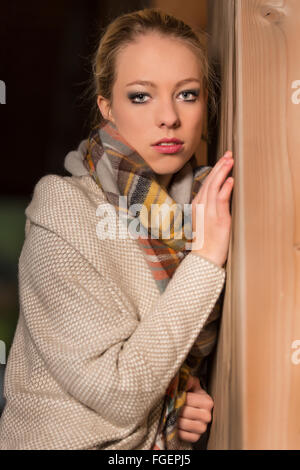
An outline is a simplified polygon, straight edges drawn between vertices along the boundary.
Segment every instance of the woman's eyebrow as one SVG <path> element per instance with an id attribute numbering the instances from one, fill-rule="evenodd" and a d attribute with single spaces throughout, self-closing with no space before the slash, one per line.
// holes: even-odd
<path id="1" fill-rule="evenodd" d="M 127 86 L 138 84 L 146 86 L 154 87 L 154 88 L 158 87 L 152 82 L 150 81 L 140 80 L 136 80 L 138 81 L 131 82 L 126 85 Z M 197 81 L 195 82 L 201 83 L 199 79 L 195 78 L 188 78 L 178 82 L 175 86 L 175 88 L 179 86 L 192 81 Z"/>

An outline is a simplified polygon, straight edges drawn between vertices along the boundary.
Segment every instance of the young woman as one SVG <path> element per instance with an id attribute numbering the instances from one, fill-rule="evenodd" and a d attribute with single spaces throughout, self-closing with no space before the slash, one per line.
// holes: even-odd
<path id="1" fill-rule="evenodd" d="M 213 167 L 198 167 L 194 154 L 200 142 L 208 94 L 211 86 L 209 70 L 200 38 L 183 22 L 156 9 L 146 9 L 118 17 L 107 29 L 101 40 L 94 59 L 95 99 L 98 113 L 89 137 L 66 156 L 65 165 L 72 176 L 46 175 L 36 185 L 31 203 L 26 209 L 26 236 L 19 262 L 20 316 L 7 363 L 4 388 L 6 404 L 0 423 L 0 449 L 192 449 L 212 418 L 213 400 L 201 386 L 197 375 L 203 358 L 208 354 L 215 341 L 216 305 L 224 285 L 231 223 L 229 204 L 233 181 L 228 175 L 234 163 L 230 151 Z M 163 207 L 169 209 L 160 217 L 159 210 Z"/>

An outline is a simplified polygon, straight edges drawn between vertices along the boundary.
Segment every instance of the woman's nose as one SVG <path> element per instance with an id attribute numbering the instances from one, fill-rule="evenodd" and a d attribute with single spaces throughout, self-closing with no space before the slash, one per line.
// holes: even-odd
<path id="1" fill-rule="evenodd" d="M 175 106 L 173 102 L 167 102 L 169 103 L 164 103 L 159 106 L 157 112 L 157 122 L 159 127 L 164 126 L 172 128 L 177 127 L 180 125 L 180 121 L 178 113 Z"/>

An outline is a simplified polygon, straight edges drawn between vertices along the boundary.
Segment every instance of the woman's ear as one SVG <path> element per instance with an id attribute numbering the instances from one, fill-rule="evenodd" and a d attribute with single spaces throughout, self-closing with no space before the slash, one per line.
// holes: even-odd
<path id="1" fill-rule="evenodd" d="M 98 95 L 97 102 L 98 107 L 101 113 L 105 120 L 108 120 L 114 123 L 114 119 L 112 115 L 110 101 L 100 95 Z"/>

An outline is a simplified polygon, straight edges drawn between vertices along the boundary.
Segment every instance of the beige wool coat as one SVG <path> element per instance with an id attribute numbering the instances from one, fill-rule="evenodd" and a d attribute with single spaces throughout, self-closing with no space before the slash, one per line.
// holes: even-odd
<path id="1" fill-rule="evenodd" d="M 5 407 L 0 420 L 0 449 L 121 449 L 150 450 L 153 444 L 163 405 L 165 391 L 182 364 L 219 297 L 225 283 L 225 270 L 202 256 L 190 252 L 181 262 L 163 294 L 159 291 L 137 242 L 132 238 L 99 240 L 96 227 L 100 219 L 96 209 L 107 202 L 103 193 L 90 176 L 68 176 L 46 175 L 36 184 L 31 202 L 26 209 L 25 239 L 19 260 L 19 290 L 20 312 L 14 337 L 7 361 L 4 385 Z M 192 450 L 192 444 L 183 441 L 181 449 Z"/>

